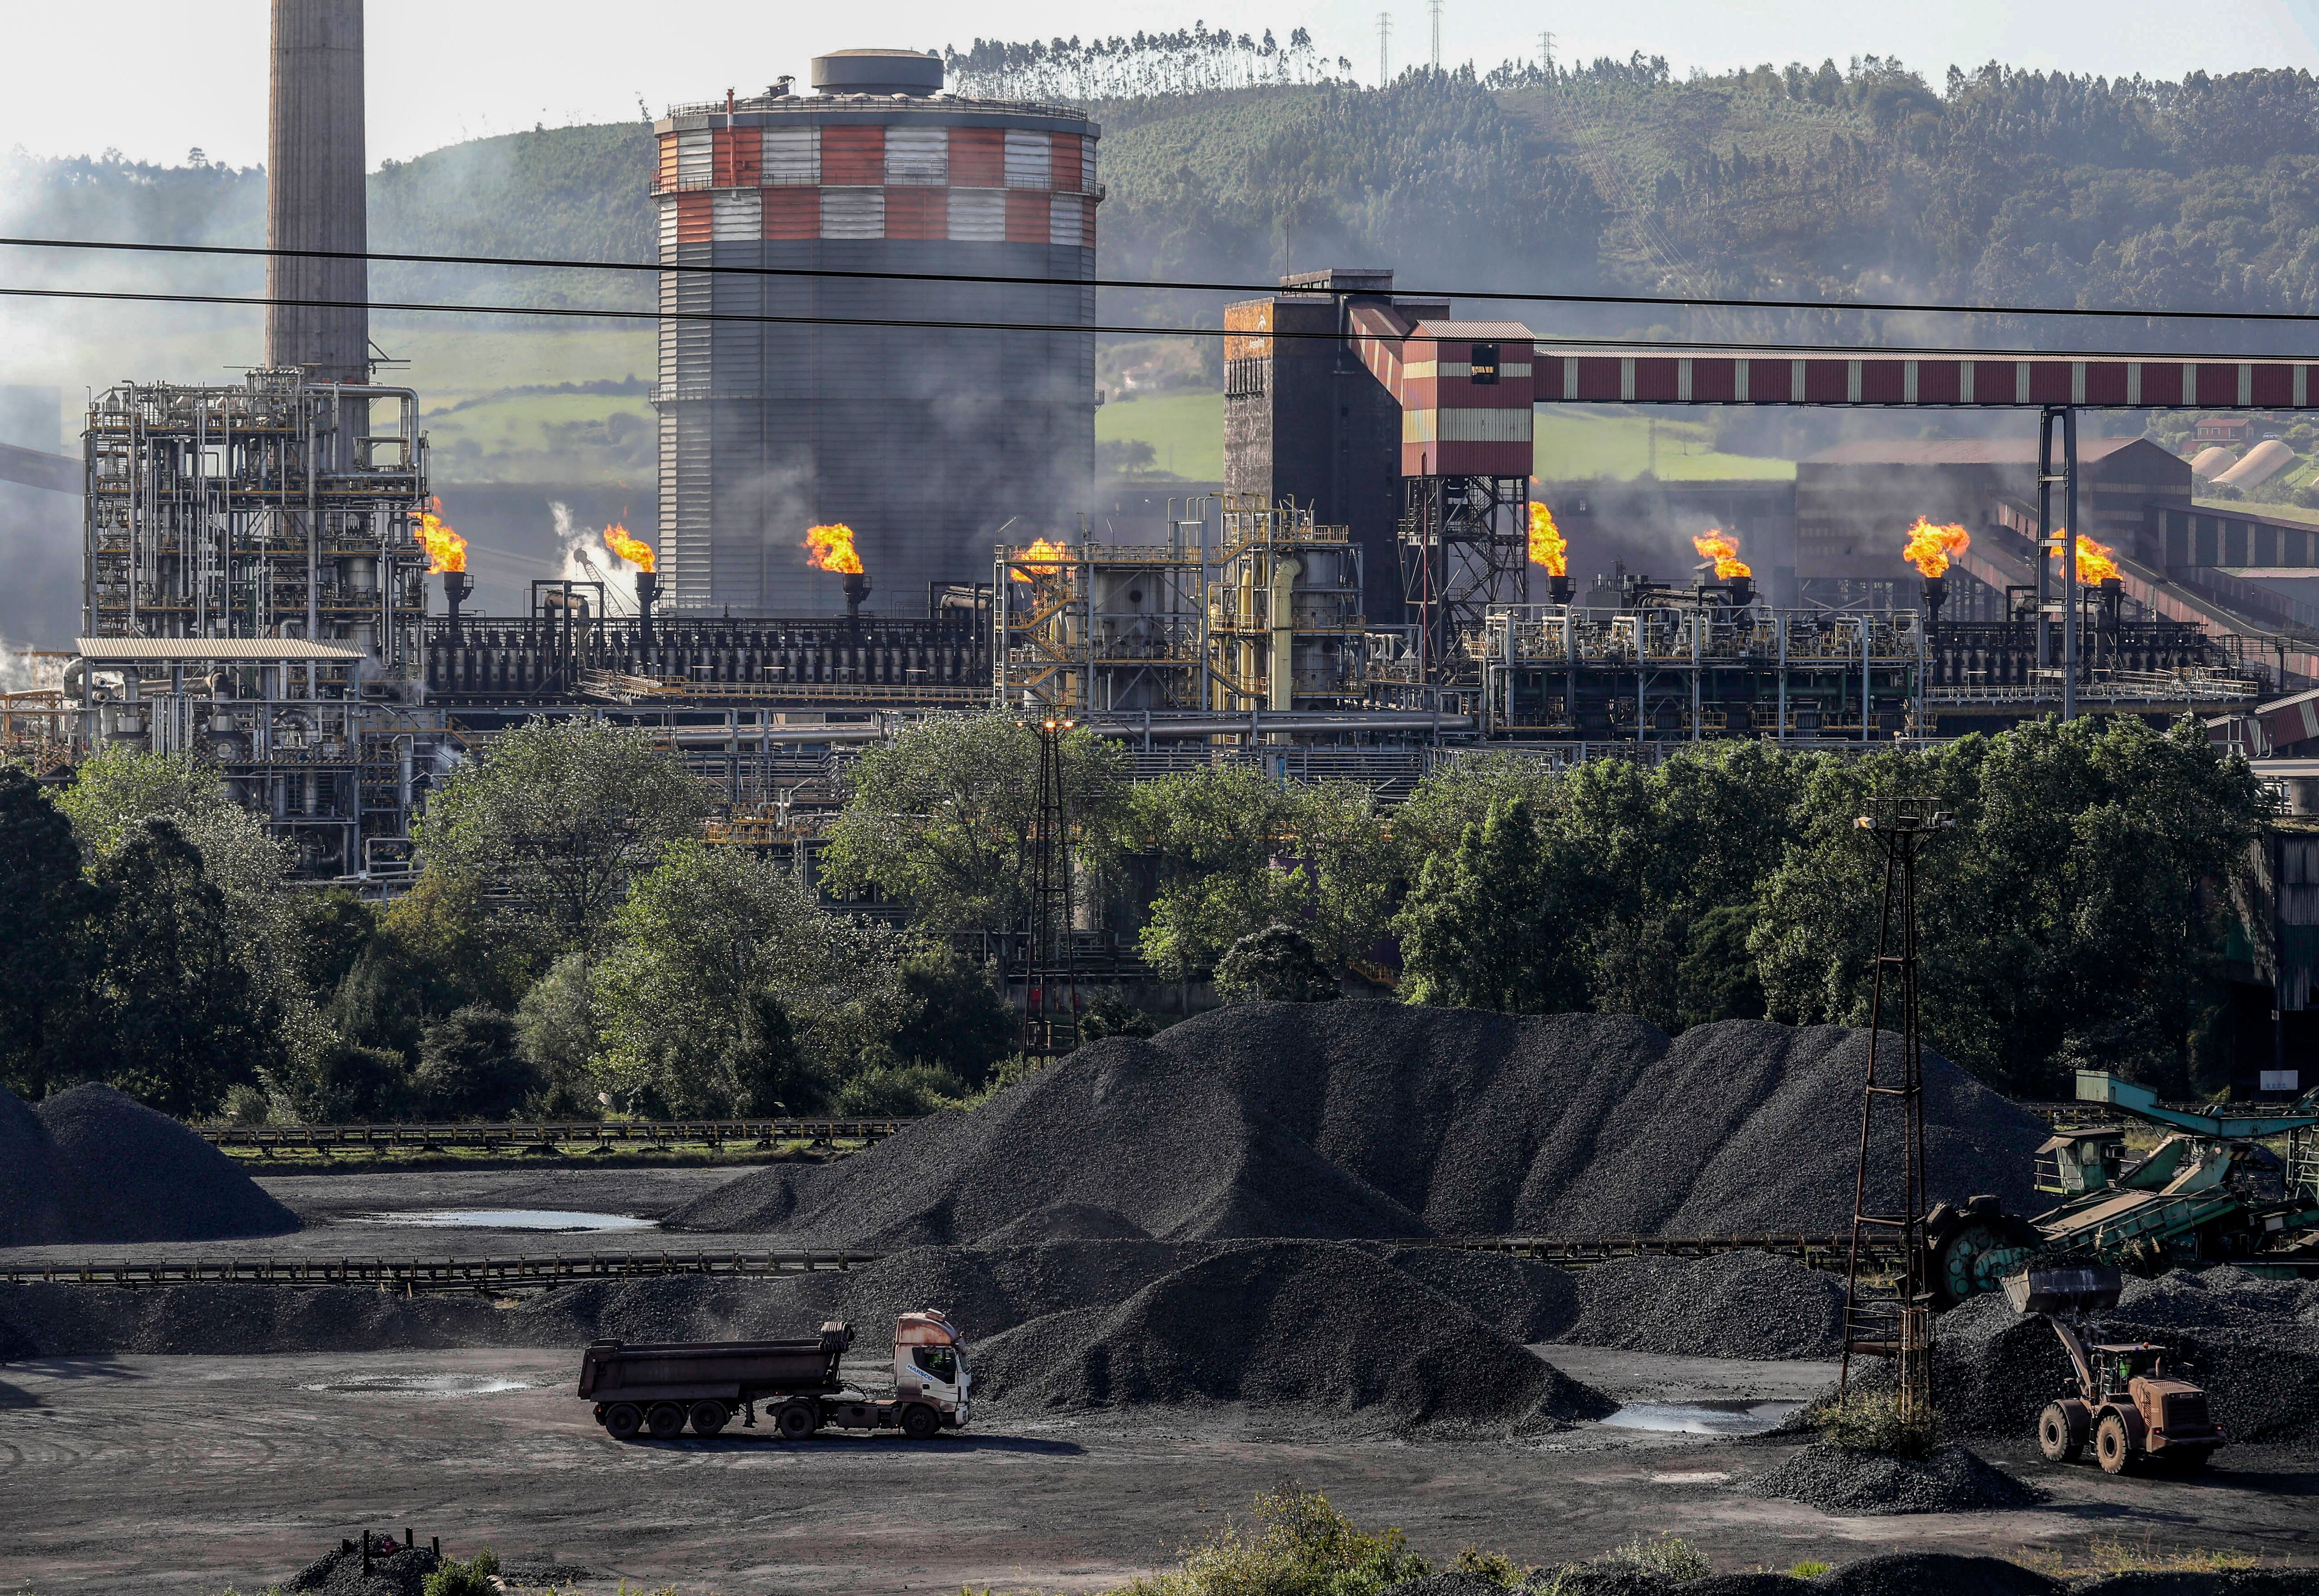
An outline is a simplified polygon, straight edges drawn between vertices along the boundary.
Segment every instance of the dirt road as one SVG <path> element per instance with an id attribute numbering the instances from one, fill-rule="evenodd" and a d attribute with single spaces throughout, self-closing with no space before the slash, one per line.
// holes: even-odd
<path id="1" fill-rule="evenodd" d="M 1837 1561 L 1904 1545 L 1972 1551 L 2034 1545 L 2071 1550 L 2098 1536 L 2257 1550 L 2273 1557 L 2319 1562 L 2319 1463 L 2238 1454 L 2205 1481 L 2111 1480 L 2089 1467 L 2055 1470 L 2016 1453 L 2004 1461 L 2054 1494 L 2036 1511 L 1945 1518 L 1839 1519 L 1730 1492 L 1726 1477 L 1773 1462 L 1774 1446 L 1587 1427 L 1530 1447 L 1291 1442 L 1256 1434 L 1233 1412 L 1126 1428 L 991 1418 L 963 1437 L 928 1444 L 844 1437 L 785 1447 L 762 1429 L 713 1440 L 622 1446 L 608 1440 L 570 1392 L 573 1355 L 496 1351 L 51 1361 L 0 1366 L 0 1591 L 207 1592 L 272 1583 L 361 1525 L 438 1536 L 455 1554 L 491 1543 L 516 1566 L 583 1566 L 582 1590 L 609 1591 L 621 1581 L 697 1592 L 1099 1588 L 1152 1566 L 1285 1478 L 1323 1491 L 1362 1523 L 1399 1525 L 1430 1559 L 1475 1543 L 1538 1563 L 1597 1553 L 1633 1534 L 1678 1528 L 1711 1550 L 1719 1567 Z M 1584 1376 L 1625 1397 L 1662 1401 L 1727 1390 L 1752 1366 L 1749 1396 L 1809 1389 L 1817 1375 L 1768 1365 L 1730 1368 L 1597 1351 L 1585 1357 Z"/>

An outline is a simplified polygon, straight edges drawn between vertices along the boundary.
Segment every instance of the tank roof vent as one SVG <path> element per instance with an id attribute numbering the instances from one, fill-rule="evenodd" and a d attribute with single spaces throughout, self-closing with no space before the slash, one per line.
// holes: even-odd
<path id="1" fill-rule="evenodd" d="M 870 49 L 844 50 L 813 59 L 810 77 L 817 94 L 929 96 L 943 89 L 944 72 L 940 57 L 907 50 Z"/>

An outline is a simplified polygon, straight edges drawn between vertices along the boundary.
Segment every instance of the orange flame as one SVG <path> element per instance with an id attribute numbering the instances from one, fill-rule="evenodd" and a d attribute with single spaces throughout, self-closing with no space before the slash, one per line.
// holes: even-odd
<path id="1" fill-rule="evenodd" d="M 2114 560 L 2115 550 L 2081 534 L 2076 536 L 2076 577 L 2080 585 L 2095 585 L 2105 580 L 2120 577 L 2121 573 Z"/>
<path id="2" fill-rule="evenodd" d="M 1738 546 L 1736 537 L 1719 529 L 1712 529 L 1692 537 L 1694 548 L 1702 558 L 1714 560 L 1714 575 L 1719 580 L 1752 576 L 1752 568 L 1738 558 Z"/>
<path id="3" fill-rule="evenodd" d="M 1902 555 L 1926 579 L 1941 578 L 1953 560 L 1963 555 L 1970 546 L 1970 535 L 1963 526 L 1954 524 L 1936 526 L 1921 516 L 1908 530 Z"/>
<path id="4" fill-rule="evenodd" d="M 1545 503 L 1534 501 L 1529 504 L 1529 558 L 1531 563 L 1543 566 L 1548 574 L 1557 576 L 1566 575 L 1567 542 L 1557 526 L 1549 509 Z"/>
<path id="5" fill-rule="evenodd" d="M 1025 564 L 1010 573 L 1012 579 L 1026 582 L 1055 576 L 1060 569 L 1060 562 L 1068 557 L 1067 546 L 1042 537 L 1020 551 L 1018 556 Z"/>
<path id="6" fill-rule="evenodd" d="M 419 537 L 429 555 L 429 573 L 464 573 L 466 568 L 466 540 L 440 518 L 440 499 L 430 500 L 430 508 L 420 513 Z"/>
<path id="7" fill-rule="evenodd" d="M 604 529 L 603 539 L 609 548 L 622 558 L 636 565 L 645 573 L 655 571 L 655 552 L 652 546 L 634 537 L 623 525 L 616 522 Z"/>
<path id="8" fill-rule="evenodd" d="M 810 527 L 801 546 L 806 550 L 808 565 L 832 573 L 860 574 L 865 571 L 854 546 L 855 534 L 850 527 L 841 523 Z"/>

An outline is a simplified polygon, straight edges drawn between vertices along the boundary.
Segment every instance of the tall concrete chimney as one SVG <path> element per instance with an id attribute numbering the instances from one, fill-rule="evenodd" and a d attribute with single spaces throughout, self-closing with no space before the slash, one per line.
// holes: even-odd
<path id="1" fill-rule="evenodd" d="M 270 248 L 366 250 L 364 0 L 273 0 L 266 229 Z M 266 274 L 268 299 L 351 301 L 354 309 L 270 303 L 266 317 L 266 365 L 303 367 L 313 381 L 363 383 L 368 380 L 367 275 L 364 261 L 269 257 Z"/>

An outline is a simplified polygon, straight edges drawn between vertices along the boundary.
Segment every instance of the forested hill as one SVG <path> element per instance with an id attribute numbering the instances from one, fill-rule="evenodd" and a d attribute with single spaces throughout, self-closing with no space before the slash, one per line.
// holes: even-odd
<path id="1" fill-rule="evenodd" d="M 1164 39 L 1035 46 L 982 44 L 952 58 L 953 81 L 967 91 L 1080 101 L 1104 123 L 1103 271 L 1109 275 L 1263 278 L 1288 265 L 1392 264 L 1412 286 L 1575 289 L 2258 310 L 2319 311 L 2319 83 L 2305 72 L 2260 72 L 2157 84 L 2020 72 L 1994 64 L 1936 83 L 1879 59 L 1677 80 L 1656 59 L 1406 76 L 1384 92 L 1350 86 L 1305 44 L 1179 34 Z M 374 247 L 636 260 L 648 257 L 648 129 L 633 123 L 540 131 L 463 143 L 373 175 Z M 262 175 L 204 165 L 160 168 L 107 158 L 38 161 L 18 154 L 0 167 L 0 209 L 10 232 L 246 242 L 262 236 Z M 431 269 L 381 268 L 376 291 L 548 303 L 645 302 L 648 284 L 557 273 L 479 278 Z M 169 263 L 171 279 L 244 284 L 253 266 Z M 1214 306 L 1113 299 L 1118 316 L 1214 315 Z"/>

